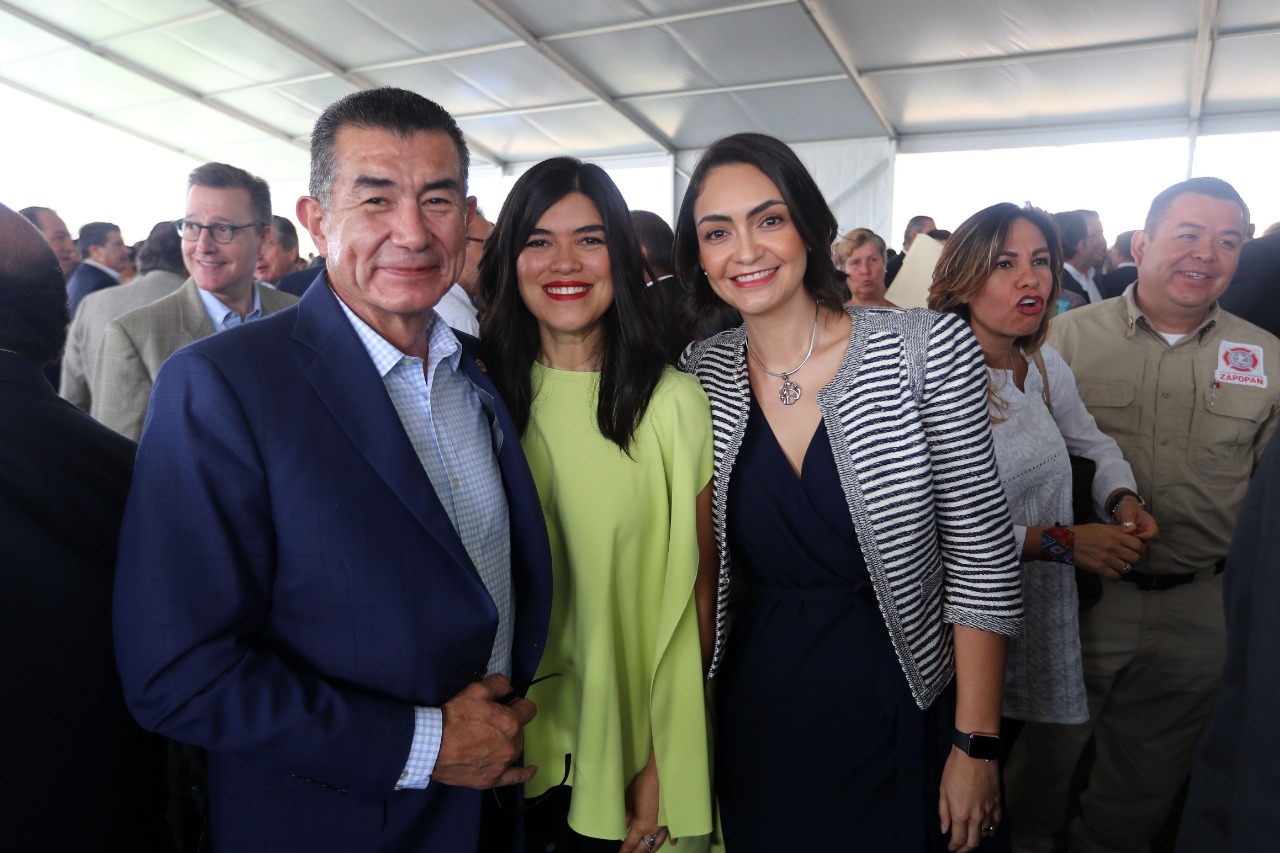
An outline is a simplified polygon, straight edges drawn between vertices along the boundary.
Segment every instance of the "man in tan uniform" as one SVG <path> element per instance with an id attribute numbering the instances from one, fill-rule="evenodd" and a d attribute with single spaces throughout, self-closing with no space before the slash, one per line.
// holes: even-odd
<path id="1" fill-rule="evenodd" d="M 1225 655 L 1221 575 L 1234 526 L 1254 469 L 1280 417 L 1280 339 L 1216 306 L 1235 271 L 1248 220 L 1247 206 L 1229 183 L 1213 178 L 1196 178 L 1169 188 L 1155 198 L 1144 227 L 1131 242 L 1139 276 L 1131 292 L 1057 317 L 1050 340 L 1074 370 L 1082 399 L 1102 430 L 1118 442 L 1162 533 L 1120 582 L 1108 584 L 1098 605 L 1081 614 L 1080 628 L 1090 721 L 1078 726 L 1028 723 L 1013 749 L 1006 775 L 1010 822 L 1017 851 L 1052 851 L 1053 835 L 1065 821 L 1069 780 L 1090 733 L 1096 737 L 1097 757 L 1081 801 L 1082 813 L 1070 826 L 1072 852 L 1143 851 L 1168 817 L 1175 795 L 1188 774 L 1192 752 L 1211 711 Z"/>

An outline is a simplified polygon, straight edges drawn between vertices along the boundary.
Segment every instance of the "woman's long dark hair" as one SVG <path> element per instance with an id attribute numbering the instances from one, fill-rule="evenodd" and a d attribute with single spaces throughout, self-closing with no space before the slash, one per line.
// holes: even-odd
<path id="1" fill-rule="evenodd" d="M 501 210 L 479 264 L 479 282 L 485 309 L 480 331 L 489 362 L 489 375 L 504 399 L 521 436 L 527 428 L 533 396 L 530 371 L 541 346 L 537 321 L 521 299 L 516 263 L 533 228 L 548 209 L 572 192 L 582 193 L 594 203 L 602 217 L 613 285 L 613 302 L 603 316 L 597 422 L 601 433 L 626 452 L 666 367 L 652 299 L 645 293 L 647 265 L 631 224 L 630 212 L 619 190 L 602 168 L 573 158 L 557 157 L 539 163 L 518 178 Z"/>
<path id="2" fill-rule="evenodd" d="M 699 264 L 700 249 L 694 214 L 694 206 L 703 189 L 708 174 L 718 166 L 740 164 L 754 166 L 774 183 L 788 208 L 791 219 L 809 253 L 803 279 L 803 286 L 815 300 L 838 309 L 849 297 L 845 274 L 830 261 L 830 248 L 838 235 L 838 224 L 816 182 L 790 147 L 776 138 L 758 133 L 744 132 L 721 138 L 707 148 L 693 171 L 677 216 L 674 250 L 676 273 L 686 289 L 683 324 L 691 329 L 717 314 L 725 305 L 715 293 Z"/>

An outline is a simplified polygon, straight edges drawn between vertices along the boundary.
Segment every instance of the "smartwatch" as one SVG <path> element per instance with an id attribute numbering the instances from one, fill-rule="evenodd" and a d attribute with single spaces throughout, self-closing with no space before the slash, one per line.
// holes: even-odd
<path id="1" fill-rule="evenodd" d="M 967 733 L 954 729 L 953 734 L 953 744 L 972 758 L 988 761 L 997 760 L 1000 756 L 1000 737 L 996 735 L 977 733 Z"/>

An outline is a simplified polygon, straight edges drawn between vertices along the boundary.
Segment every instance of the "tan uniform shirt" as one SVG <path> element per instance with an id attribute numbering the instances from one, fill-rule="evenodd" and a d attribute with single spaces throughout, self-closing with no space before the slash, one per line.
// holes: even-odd
<path id="1" fill-rule="evenodd" d="M 1140 311 L 1130 291 L 1119 297 L 1072 311 L 1054 319 L 1050 340 L 1073 369 L 1082 400 L 1103 431 L 1115 439 L 1134 472 L 1139 489 L 1160 527 L 1160 534 L 1136 568 L 1153 574 L 1207 571 L 1226 555 L 1250 477 L 1280 418 L 1280 339 L 1214 305 L 1201 327 L 1170 346 Z"/>

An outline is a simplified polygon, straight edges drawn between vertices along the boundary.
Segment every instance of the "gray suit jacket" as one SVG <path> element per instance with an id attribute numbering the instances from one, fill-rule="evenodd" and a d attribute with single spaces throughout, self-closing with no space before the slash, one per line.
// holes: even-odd
<path id="1" fill-rule="evenodd" d="M 140 439 L 153 384 L 162 364 L 178 349 L 213 334 L 214 329 L 200 297 L 194 280 L 189 278 L 177 291 L 154 302 L 129 312 L 109 323 L 104 331 L 92 384 L 90 413 L 103 424 L 136 441 Z M 264 316 L 297 303 L 297 298 L 256 283 Z"/>
<path id="2" fill-rule="evenodd" d="M 183 276 L 163 270 L 151 270 L 124 286 L 108 288 L 91 293 L 81 302 L 69 327 L 66 347 L 61 364 L 60 395 L 86 412 L 90 410 L 92 375 L 96 365 L 105 327 L 117 317 L 169 295 L 180 287 L 184 280 Z"/>

